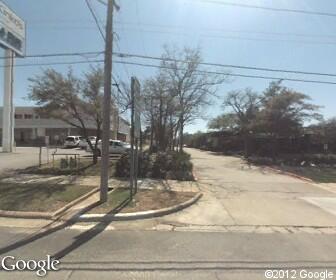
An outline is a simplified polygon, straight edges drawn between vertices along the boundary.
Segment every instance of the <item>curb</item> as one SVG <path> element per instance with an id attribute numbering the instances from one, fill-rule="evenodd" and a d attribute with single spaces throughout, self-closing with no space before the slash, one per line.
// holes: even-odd
<path id="1" fill-rule="evenodd" d="M 314 181 L 306 177 L 301 176 L 287 171 L 283 171 L 283 170 L 271 167 L 265 166 L 262 168 L 266 169 L 279 173 L 287 175 L 310 183 L 315 183 Z"/>
<path id="2" fill-rule="evenodd" d="M 126 221 L 131 220 L 144 219 L 158 217 L 174 213 L 184 209 L 190 206 L 198 201 L 202 197 L 203 193 L 197 193 L 194 197 L 184 202 L 177 205 L 157 210 L 153 210 L 130 213 L 106 214 L 85 214 L 78 217 L 75 221 L 84 222 L 90 222 L 111 221 Z"/>
<path id="3" fill-rule="evenodd" d="M 80 203 L 100 190 L 96 188 L 91 191 L 72 201 L 66 205 L 59 209 L 54 212 L 36 212 L 14 211 L 10 211 L 0 210 L 0 217 L 14 218 L 35 219 L 42 219 L 53 220 L 58 218 L 59 216 L 72 207 Z"/>

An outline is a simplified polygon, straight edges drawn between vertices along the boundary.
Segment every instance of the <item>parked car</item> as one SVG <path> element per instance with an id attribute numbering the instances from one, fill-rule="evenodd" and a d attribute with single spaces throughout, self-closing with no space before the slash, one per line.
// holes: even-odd
<path id="1" fill-rule="evenodd" d="M 131 144 L 130 144 L 126 142 L 122 142 L 122 144 L 123 144 L 125 148 L 131 149 Z"/>
<path id="2" fill-rule="evenodd" d="M 69 148 L 78 147 L 79 144 L 82 137 L 80 136 L 69 136 L 67 137 L 66 138 L 64 143 L 64 147 Z"/>
<path id="3" fill-rule="evenodd" d="M 110 140 L 109 153 L 112 154 L 122 154 L 126 153 L 130 151 L 130 145 L 121 141 L 117 140 Z M 101 139 L 97 145 L 97 149 L 98 155 L 101 155 L 102 145 Z"/>
<path id="4" fill-rule="evenodd" d="M 87 139 L 83 137 L 80 141 L 78 147 L 79 147 L 86 150 L 89 148 L 90 148 L 87 142 Z M 89 136 L 88 138 L 92 145 L 94 146 L 96 141 L 96 136 Z"/>

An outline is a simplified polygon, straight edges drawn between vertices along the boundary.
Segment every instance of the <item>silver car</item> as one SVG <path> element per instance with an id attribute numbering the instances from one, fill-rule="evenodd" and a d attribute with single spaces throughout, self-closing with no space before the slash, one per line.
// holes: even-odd
<path id="1" fill-rule="evenodd" d="M 84 149 L 86 150 L 90 148 L 89 146 L 86 138 L 82 138 L 79 143 L 78 147 L 82 148 L 80 149 Z M 93 147 L 94 146 L 97 138 L 96 136 L 90 136 L 89 135 L 88 139 L 91 143 Z"/>
<path id="2" fill-rule="evenodd" d="M 127 143 L 117 140 L 110 140 L 109 151 L 110 154 L 124 154 L 130 151 L 130 145 Z M 98 154 L 99 155 L 101 155 L 102 146 L 102 142 L 100 140 L 97 146 Z"/>
<path id="3" fill-rule="evenodd" d="M 69 148 L 70 148 L 78 147 L 80 141 L 82 137 L 80 136 L 70 136 L 66 137 L 64 144 L 64 147 Z"/>

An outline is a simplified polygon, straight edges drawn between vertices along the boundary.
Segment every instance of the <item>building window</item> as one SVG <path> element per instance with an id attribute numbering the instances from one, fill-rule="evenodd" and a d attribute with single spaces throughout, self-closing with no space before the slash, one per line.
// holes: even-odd
<path id="1" fill-rule="evenodd" d="M 32 119 L 33 117 L 33 115 L 29 114 L 25 114 L 24 117 L 26 119 Z"/>
<path id="2" fill-rule="evenodd" d="M 20 114 L 15 114 L 15 119 L 23 119 L 23 116 Z"/>

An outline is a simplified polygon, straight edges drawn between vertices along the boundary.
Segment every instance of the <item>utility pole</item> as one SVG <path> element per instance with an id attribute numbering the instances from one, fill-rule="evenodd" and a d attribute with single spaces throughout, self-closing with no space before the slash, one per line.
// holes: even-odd
<path id="1" fill-rule="evenodd" d="M 3 117 L 2 141 L 2 151 L 5 152 L 9 152 L 9 153 L 13 152 L 14 138 L 14 111 L 13 98 L 14 88 L 13 90 L 14 84 L 14 59 L 15 55 L 13 51 L 9 49 L 6 49 L 5 54 L 6 58 L 5 58 L 4 81 Z"/>
<path id="2" fill-rule="evenodd" d="M 111 100 L 112 78 L 112 62 L 113 40 L 113 22 L 114 0 L 108 0 L 107 16 L 106 29 L 105 58 L 104 63 L 104 91 L 103 114 L 103 125 L 102 142 L 101 165 L 101 173 L 100 196 L 100 202 L 106 202 L 107 200 L 108 187 L 109 171 L 109 148 L 111 112 Z"/>

